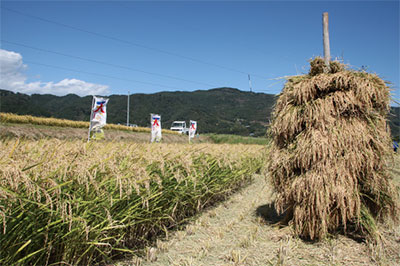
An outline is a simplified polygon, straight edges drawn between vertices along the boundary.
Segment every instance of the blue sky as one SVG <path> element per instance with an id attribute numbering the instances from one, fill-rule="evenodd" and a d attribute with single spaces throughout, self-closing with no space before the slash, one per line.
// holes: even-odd
<path id="1" fill-rule="evenodd" d="M 332 57 L 343 57 L 344 61 L 355 68 L 365 67 L 370 71 L 393 83 L 395 97 L 399 102 L 399 1 L 356 1 L 352 2 L 326 1 L 218 1 L 160 1 L 154 2 L 122 1 L 1 1 L 1 40 L 2 88 L 28 93 L 49 93 L 60 95 L 75 93 L 80 95 L 104 94 L 149 93 L 161 91 L 189 91 L 227 86 L 249 91 L 247 72 L 251 75 L 253 91 L 277 94 L 281 91 L 284 81 L 280 77 L 308 72 L 308 59 L 322 54 L 322 12 L 329 12 L 330 40 Z"/>

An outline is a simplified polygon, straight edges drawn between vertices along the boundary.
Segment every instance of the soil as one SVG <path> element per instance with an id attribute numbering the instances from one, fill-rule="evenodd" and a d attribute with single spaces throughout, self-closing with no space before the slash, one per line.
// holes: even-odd
<path id="1" fill-rule="evenodd" d="M 0 139 L 9 137 L 13 138 L 15 137 L 31 139 L 55 138 L 60 139 L 82 139 L 86 140 L 88 136 L 88 129 L 80 128 L 54 127 L 25 124 L 0 124 Z M 124 131 L 118 130 L 104 130 L 105 139 L 109 141 L 133 141 L 139 143 L 146 143 L 150 142 L 150 133 Z M 182 135 L 163 134 L 162 139 L 162 143 L 188 143 L 188 135 Z M 195 143 L 208 141 L 208 137 L 204 136 L 196 137 L 191 141 Z"/>

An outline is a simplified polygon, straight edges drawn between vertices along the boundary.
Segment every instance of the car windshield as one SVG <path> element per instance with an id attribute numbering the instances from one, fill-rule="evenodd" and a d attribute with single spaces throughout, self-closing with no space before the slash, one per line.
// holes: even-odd
<path id="1" fill-rule="evenodd" d="M 171 127 L 183 127 L 184 125 L 184 123 L 180 123 L 174 122 L 176 123 L 173 123 Z"/>

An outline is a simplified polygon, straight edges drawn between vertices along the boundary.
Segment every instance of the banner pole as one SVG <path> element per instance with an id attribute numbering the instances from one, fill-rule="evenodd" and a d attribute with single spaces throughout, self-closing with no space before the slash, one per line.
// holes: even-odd
<path id="1" fill-rule="evenodd" d="M 161 119 L 161 115 L 159 115 L 159 138 L 158 142 L 161 142 L 162 138 L 162 128 Z"/>
<path id="2" fill-rule="evenodd" d="M 190 138 L 191 132 L 191 125 L 192 121 L 190 119 L 189 121 L 189 128 L 188 132 L 189 142 L 190 145 L 191 141 L 191 136 Z"/>
<path id="3" fill-rule="evenodd" d="M 88 143 L 90 140 L 91 124 L 91 122 L 93 113 L 93 109 L 94 101 L 95 96 L 93 95 L 92 94 L 93 99 L 92 97 L 91 113 L 89 123 L 88 138 Z"/>
<path id="4" fill-rule="evenodd" d="M 150 117 L 150 130 L 151 128 L 150 133 L 151 133 L 150 136 L 150 143 L 152 143 L 153 128 L 152 122 L 152 118 L 153 114 L 151 112 Z"/>

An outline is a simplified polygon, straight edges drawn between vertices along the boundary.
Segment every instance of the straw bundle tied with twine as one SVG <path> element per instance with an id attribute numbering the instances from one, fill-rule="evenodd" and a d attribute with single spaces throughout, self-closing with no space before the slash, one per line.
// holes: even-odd
<path id="1" fill-rule="evenodd" d="M 393 156 L 390 133 L 386 121 L 386 117 L 389 110 L 390 93 L 387 84 L 374 74 L 348 70 L 340 62 L 330 62 L 330 73 L 324 73 L 325 68 L 323 58 L 315 58 L 310 62 L 311 68 L 308 75 L 290 77 L 276 103 L 269 133 L 273 137 L 268 167 L 277 195 L 275 205 L 278 212 L 286 212 L 286 220 L 293 224 L 296 235 L 313 240 L 324 238 L 328 233 L 340 230 L 366 238 L 377 239 L 376 222 L 389 218 L 397 222 L 399 210 L 397 189 L 393 185 L 388 167 Z"/>

